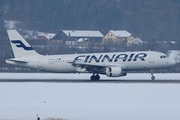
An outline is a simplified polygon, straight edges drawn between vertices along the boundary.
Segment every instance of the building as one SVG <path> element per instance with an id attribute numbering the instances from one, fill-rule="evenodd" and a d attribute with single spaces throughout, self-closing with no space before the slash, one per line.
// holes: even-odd
<path id="1" fill-rule="evenodd" d="M 47 43 L 50 45 L 56 45 L 64 43 L 61 41 L 63 40 L 57 40 L 53 39 L 56 34 L 52 33 L 40 33 L 36 36 L 38 39 L 39 40 L 47 40 Z"/>
<path id="2" fill-rule="evenodd" d="M 82 45 L 86 45 L 87 42 L 101 43 L 102 42 L 102 38 L 105 36 L 99 31 L 95 31 L 83 30 L 63 30 L 60 32 L 51 39 L 61 40 L 65 43 L 63 44 L 70 45 L 76 45 L 80 44 Z"/>
<path id="3" fill-rule="evenodd" d="M 52 33 L 40 33 L 36 36 L 38 39 L 39 40 L 49 40 L 53 38 L 56 34 Z"/>
<path id="4" fill-rule="evenodd" d="M 133 35 L 125 30 L 109 30 L 109 32 L 104 36 L 103 40 L 103 44 L 111 44 L 109 43 L 114 44 L 121 43 L 127 45 L 125 46 L 129 46 L 136 42 L 136 39 L 132 36 Z"/>

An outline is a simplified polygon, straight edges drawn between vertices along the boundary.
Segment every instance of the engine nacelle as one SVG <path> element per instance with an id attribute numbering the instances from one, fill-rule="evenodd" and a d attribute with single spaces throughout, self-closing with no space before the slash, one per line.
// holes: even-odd
<path id="1" fill-rule="evenodd" d="M 106 70 L 106 75 L 109 77 L 115 77 L 126 76 L 127 74 L 124 70 L 123 72 L 121 67 L 107 67 Z"/>

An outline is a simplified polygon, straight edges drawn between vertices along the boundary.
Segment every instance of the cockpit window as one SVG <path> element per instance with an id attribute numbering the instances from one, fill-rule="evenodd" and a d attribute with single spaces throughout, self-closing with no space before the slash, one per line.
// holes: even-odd
<path id="1" fill-rule="evenodd" d="M 168 56 L 166 55 L 161 55 L 160 57 L 161 59 L 166 58 L 168 58 Z"/>

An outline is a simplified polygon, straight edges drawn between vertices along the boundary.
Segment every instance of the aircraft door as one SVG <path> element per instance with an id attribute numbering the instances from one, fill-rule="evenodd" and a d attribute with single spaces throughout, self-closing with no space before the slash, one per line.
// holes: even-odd
<path id="1" fill-rule="evenodd" d="M 42 70 L 43 68 L 43 58 L 42 57 L 38 57 L 37 64 L 37 69 Z"/>
<path id="2" fill-rule="evenodd" d="M 155 57 L 153 52 L 151 52 L 150 55 L 149 59 L 149 63 L 155 63 L 155 61 L 154 57 Z"/>

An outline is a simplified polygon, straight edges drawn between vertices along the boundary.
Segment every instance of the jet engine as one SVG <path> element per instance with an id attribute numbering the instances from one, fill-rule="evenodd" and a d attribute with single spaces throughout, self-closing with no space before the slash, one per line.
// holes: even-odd
<path id="1" fill-rule="evenodd" d="M 107 67 L 106 70 L 106 75 L 109 77 L 115 77 L 126 76 L 127 74 L 124 70 L 123 72 L 121 67 Z"/>

